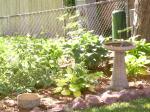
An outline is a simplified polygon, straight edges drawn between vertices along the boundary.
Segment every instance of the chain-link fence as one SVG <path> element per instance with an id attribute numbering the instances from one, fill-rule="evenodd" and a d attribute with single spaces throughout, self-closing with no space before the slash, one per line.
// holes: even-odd
<path id="1" fill-rule="evenodd" d="M 122 9 L 126 10 L 127 8 L 127 0 L 117 0 L 113 1 L 104 1 L 87 4 L 72 7 L 56 9 L 43 11 L 28 13 L 24 14 L 10 15 L 11 16 L 0 17 L 0 34 L 3 35 L 24 35 L 30 35 L 36 37 L 49 37 L 53 38 L 57 35 L 61 36 L 65 36 L 66 33 L 64 29 L 68 21 L 69 20 L 65 20 L 61 21 L 60 22 L 59 17 L 69 12 L 71 17 L 73 14 L 74 16 L 77 11 L 79 12 L 79 16 L 77 20 L 81 22 L 82 27 L 87 29 L 88 30 L 93 30 L 95 34 L 107 36 L 111 35 L 111 14 L 113 10 L 118 9 Z"/>

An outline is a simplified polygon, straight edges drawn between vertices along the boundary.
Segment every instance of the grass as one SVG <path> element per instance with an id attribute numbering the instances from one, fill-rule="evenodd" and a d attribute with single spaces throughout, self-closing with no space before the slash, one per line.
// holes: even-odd
<path id="1" fill-rule="evenodd" d="M 101 108 L 95 108 L 79 111 L 73 111 L 76 112 L 150 112 L 150 98 L 146 98 L 148 99 L 140 99 L 129 102 L 117 103 L 112 104 L 112 105 L 100 107 Z"/>

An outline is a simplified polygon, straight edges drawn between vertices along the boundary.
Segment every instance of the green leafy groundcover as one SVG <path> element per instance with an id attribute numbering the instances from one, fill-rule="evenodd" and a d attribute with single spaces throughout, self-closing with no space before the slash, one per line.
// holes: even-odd
<path id="1" fill-rule="evenodd" d="M 48 39 L 39 39 L 20 37 L 0 37 L 0 94 L 3 95 L 7 93 L 10 93 L 14 91 L 18 91 L 17 92 L 28 89 L 35 89 L 32 87 L 43 85 L 50 85 L 54 81 L 50 78 L 52 77 L 56 74 L 59 69 L 58 63 L 58 59 L 60 58 L 62 54 L 62 50 L 60 46 Z"/>
<path id="2" fill-rule="evenodd" d="M 150 98 L 146 98 L 148 99 L 140 99 L 129 102 L 117 103 L 115 103 L 111 105 L 98 108 L 94 108 L 80 111 L 73 111 L 76 112 L 150 112 Z"/>
<path id="3" fill-rule="evenodd" d="M 55 88 L 53 92 L 60 93 L 63 95 L 69 95 L 80 96 L 82 92 L 87 89 L 93 91 L 94 91 L 94 84 L 96 84 L 99 77 L 103 75 L 102 73 L 96 73 L 90 74 L 86 68 L 87 65 L 91 64 L 92 59 L 94 59 L 94 62 L 101 62 L 107 51 L 102 47 L 102 43 L 99 41 L 98 37 L 88 33 L 86 33 L 80 37 L 79 41 L 72 39 L 71 40 L 65 39 L 61 39 L 56 41 L 51 39 L 47 39 L 41 38 L 40 39 L 29 37 L 0 37 L 0 96 L 6 95 L 11 93 L 18 92 L 16 93 L 27 91 L 29 92 L 36 89 L 47 87 L 51 86 L 53 84 Z M 68 64 L 71 64 L 71 66 L 66 66 L 66 68 L 62 68 L 61 66 L 66 64 L 65 60 L 69 61 L 74 60 Z M 88 49 L 92 44 L 91 50 Z M 85 54 L 90 54 L 89 57 Z M 79 50 L 83 51 L 78 53 Z M 81 60 L 78 59 L 82 56 Z M 68 44 L 66 47 L 66 43 Z M 97 53 L 102 53 L 100 54 Z"/>
<path id="4" fill-rule="evenodd" d="M 76 97 L 81 95 L 83 91 L 87 90 L 94 91 L 95 84 L 98 83 L 98 78 L 103 76 L 103 72 L 94 73 L 90 73 L 87 69 L 97 68 L 100 64 L 109 59 L 108 51 L 103 48 L 103 43 L 105 39 L 94 35 L 90 32 L 83 31 L 77 37 L 72 35 L 72 38 L 62 38 L 56 41 L 51 39 L 38 38 L 26 37 L 0 37 L 0 96 L 6 95 L 11 93 L 18 92 L 16 93 L 27 91 L 31 91 L 37 89 L 51 86 L 52 87 L 56 87 L 53 92 L 60 93 L 63 95 L 73 95 Z M 149 54 L 150 44 L 145 42 L 144 40 L 138 41 L 132 41 L 137 45 L 136 49 L 129 51 L 126 56 L 127 72 L 129 76 L 138 76 L 145 73 L 147 70 L 147 66 L 150 62 L 149 59 L 150 55 Z"/>
<path id="5" fill-rule="evenodd" d="M 128 39 L 135 44 L 136 48 L 132 50 L 128 51 L 125 59 L 126 59 L 127 70 L 128 76 L 135 77 L 142 75 L 143 75 L 147 74 L 149 63 L 150 65 L 150 43 L 146 43 L 146 40 L 145 39 L 137 40 L 136 38 L 132 37 L 133 38 Z"/>

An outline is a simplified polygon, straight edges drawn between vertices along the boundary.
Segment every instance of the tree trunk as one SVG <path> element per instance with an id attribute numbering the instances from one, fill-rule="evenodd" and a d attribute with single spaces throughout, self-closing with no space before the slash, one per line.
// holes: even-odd
<path id="1" fill-rule="evenodd" d="M 134 26 L 135 30 L 134 31 L 134 35 L 140 35 L 141 38 L 145 38 L 149 43 L 150 41 L 150 0 L 135 0 L 135 4 L 133 5 L 135 5 L 135 9 L 134 22 Z"/>

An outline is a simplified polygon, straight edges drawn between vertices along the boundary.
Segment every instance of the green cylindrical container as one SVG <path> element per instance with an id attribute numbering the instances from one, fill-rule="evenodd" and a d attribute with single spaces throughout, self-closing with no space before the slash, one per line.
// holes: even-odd
<path id="1" fill-rule="evenodd" d="M 116 39 L 126 39 L 127 37 L 127 31 L 122 31 L 126 29 L 126 14 L 124 10 L 116 10 L 112 12 L 112 36 L 113 40 Z M 121 33 L 117 32 L 120 31 L 121 31 Z"/>

